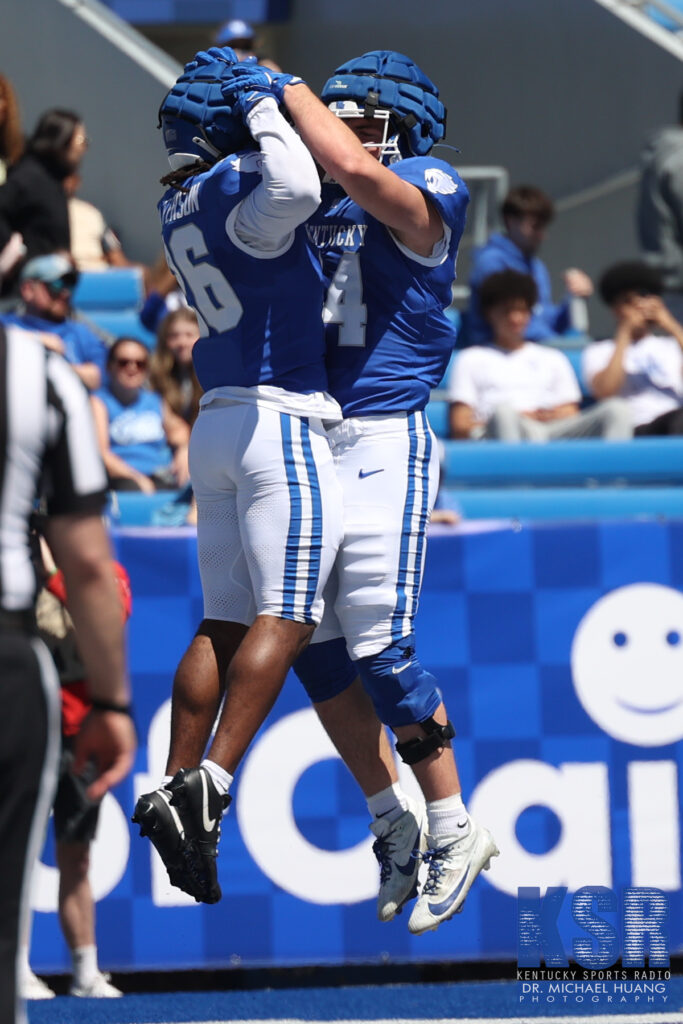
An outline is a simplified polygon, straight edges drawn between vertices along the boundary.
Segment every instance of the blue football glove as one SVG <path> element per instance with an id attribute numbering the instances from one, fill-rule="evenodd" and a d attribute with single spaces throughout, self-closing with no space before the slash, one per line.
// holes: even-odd
<path id="1" fill-rule="evenodd" d="M 217 61 L 221 61 L 229 65 L 238 64 L 238 58 L 234 51 L 229 47 L 211 47 L 208 51 L 202 50 L 197 52 L 194 56 L 192 60 L 185 65 L 185 72 L 193 70 L 200 66 L 209 66 Z"/>
<path id="2" fill-rule="evenodd" d="M 257 103 L 267 97 L 274 98 L 278 104 L 282 102 L 285 84 L 299 84 L 302 80 L 291 75 L 272 71 L 251 62 L 244 62 L 232 68 L 232 76 L 224 81 L 221 86 L 222 97 L 232 106 L 234 111 L 244 119 Z"/>

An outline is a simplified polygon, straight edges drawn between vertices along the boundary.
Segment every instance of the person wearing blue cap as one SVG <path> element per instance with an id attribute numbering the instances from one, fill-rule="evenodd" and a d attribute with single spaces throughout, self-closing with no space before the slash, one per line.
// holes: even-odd
<path id="1" fill-rule="evenodd" d="M 231 47 L 240 61 L 250 56 L 255 56 L 254 44 L 255 40 L 255 33 L 253 27 L 247 22 L 241 19 L 229 19 L 220 26 L 215 33 L 214 44 L 220 47 Z"/>
<path id="2" fill-rule="evenodd" d="M 19 287 L 22 303 L 18 310 L 4 315 L 1 320 L 37 334 L 45 347 L 63 355 L 89 390 L 96 390 L 100 385 L 105 365 L 107 349 L 103 341 L 86 325 L 71 318 L 71 297 L 78 281 L 79 274 L 69 252 L 55 252 L 28 260 L 20 272 Z"/>
<path id="3" fill-rule="evenodd" d="M 258 53 L 256 47 L 256 34 L 252 25 L 243 19 L 233 18 L 221 24 L 214 35 L 214 44 L 219 47 L 230 47 L 236 55 L 238 60 L 242 61 L 250 57 L 257 57 L 260 66 L 264 67 L 277 72 L 281 71 L 280 66 L 262 53 Z"/>

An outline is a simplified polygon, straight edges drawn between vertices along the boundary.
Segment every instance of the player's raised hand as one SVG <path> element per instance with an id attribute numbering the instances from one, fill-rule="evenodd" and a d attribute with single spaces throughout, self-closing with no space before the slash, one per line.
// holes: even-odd
<path id="1" fill-rule="evenodd" d="M 243 119 L 259 101 L 268 97 L 274 98 L 278 104 L 282 103 L 284 87 L 288 84 L 298 84 L 302 80 L 286 73 L 273 71 L 248 60 L 234 66 L 231 78 L 222 83 L 221 90 L 223 97 Z"/>
<path id="2" fill-rule="evenodd" d="M 194 55 L 193 59 L 185 64 L 184 72 L 194 71 L 199 67 L 205 66 L 207 67 L 214 63 L 218 60 L 231 65 L 238 63 L 238 58 L 234 50 L 229 47 L 218 47 L 214 46 L 206 50 L 199 51 Z"/>

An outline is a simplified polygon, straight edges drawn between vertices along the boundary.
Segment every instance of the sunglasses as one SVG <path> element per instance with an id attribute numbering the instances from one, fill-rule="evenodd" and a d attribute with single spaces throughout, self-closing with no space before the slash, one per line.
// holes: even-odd
<path id="1" fill-rule="evenodd" d="M 121 367 L 129 365 L 133 365 L 139 370 L 146 369 L 148 365 L 148 361 L 145 359 L 141 359 L 117 357 L 113 361 L 114 365 Z"/>
<path id="2" fill-rule="evenodd" d="M 78 281 L 78 274 L 74 272 L 65 274 L 58 278 L 52 281 L 46 281 L 42 282 L 48 291 L 53 295 L 58 295 L 64 291 L 70 292 L 74 290 Z"/>

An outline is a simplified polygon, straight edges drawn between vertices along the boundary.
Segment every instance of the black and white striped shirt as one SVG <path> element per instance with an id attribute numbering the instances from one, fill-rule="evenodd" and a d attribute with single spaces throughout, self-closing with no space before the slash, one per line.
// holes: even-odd
<path id="1" fill-rule="evenodd" d="M 30 610 L 35 599 L 36 583 L 29 542 L 29 523 L 37 497 L 45 496 L 48 515 L 101 514 L 105 502 L 106 475 L 98 449 L 88 395 L 80 380 L 62 357 L 46 349 L 35 336 L 18 328 L 0 325 L 0 608 L 9 611 Z"/>

